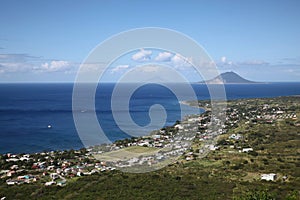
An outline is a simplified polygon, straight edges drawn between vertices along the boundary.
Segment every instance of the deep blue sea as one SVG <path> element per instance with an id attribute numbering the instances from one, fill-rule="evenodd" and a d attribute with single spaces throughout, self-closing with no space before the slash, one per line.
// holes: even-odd
<path id="1" fill-rule="evenodd" d="M 61 83 L 59 84 L 0 84 L 0 153 L 26 153 L 39 152 L 53 150 L 77 149 L 83 147 L 74 124 L 72 112 L 72 96 L 73 84 L 67 83 Z M 138 125 L 143 126 L 147 125 L 150 121 L 148 110 L 152 104 L 160 104 L 166 109 L 167 115 L 166 125 L 171 125 L 181 118 L 181 114 L 180 105 L 178 99 L 171 91 L 164 87 L 154 84 L 142 87 L 133 94 L 130 100 L 130 113 L 132 118 Z M 300 83 L 270 83 L 266 84 L 257 84 L 225 85 L 227 98 L 228 99 L 286 96 L 300 94 Z M 104 131 L 109 133 L 108 137 L 111 141 L 128 137 L 123 131 L 119 129 L 114 120 L 111 110 L 111 95 L 115 84 L 102 84 L 97 90 L 95 100 L 96 111 L 99 123 Z M 210 97 L 206 85 L 196 84 L 193 87 L 198 99 L 209 99 Z M 185 114 L 200 113 L 199 109 L 184 106 Z M 122 115 L 121 109 L 119 114 Z M 51 124 L 51 128 L 47 127 Z"/>

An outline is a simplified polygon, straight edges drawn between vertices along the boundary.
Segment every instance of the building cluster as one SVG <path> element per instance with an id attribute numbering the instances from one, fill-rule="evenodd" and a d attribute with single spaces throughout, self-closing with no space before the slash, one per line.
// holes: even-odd
<path id="1" fill-rule="evenodd" d="M 190 147 L 198 132 L 198 128 L 199 116 L 189 116 L 179 124 L 156 131 L 152 132 L 151 135 L 133 139 L 116 142 L 112 144 L 108 151 L 109 152 L 119 151 L 125 149 L 129 147 L 145 147 L 145 152 L 131 156 L 133 154 L 129 153 L 121 158 L 117 159 L 111 159 L 105 160 L 109 166 L 115 166 L 118 168 L 136 167 L 145 166 L 152 166 L 159 165 L 159 163 L 169 160 L 173 160 L 178 157 L 183 155 Z M 107 152 L 103 151 L 100 152 L 96 150 L 95 153 L 97 155 L 106 154 Z M 147 152 L 147 150 L 152 150 L 154 151 L 152 153 Z"/>
<path id="2" fill-rule="evenodd" d="M 287 105 L 279 104 L 266 104 L 268 103 L 262 104 L 247 104 L 247 101 L 242 101 L 235 105 L 228 108 L 227 109 L 227 113 L 231 113 L 227 115 L 226 122 L 229 124 L 234 125 L 234 122 L 238 121 L 243 120 L 247 123 L 254 123 L 252 124 L 261 123 L 265 123 L 269 124 L 274 123 L 277 121 L 286 120 L 292 120 L 296 121 L 298 120 L 297 115 L 291 108 L 287 107 Z"/>
<path id="3" fill-rule="evenodd" d="M 4 163 L 0 166 L 5 168 L 0 170 L 0 178 L 6 180 L 7 185 L 20 185 L 20 184 L 37 182 L 38 181 L 43 183 L 47 186 L 51 185 L 55 185 L 64 186 L 67 182 L 67 180 L 76 176 L 85 176 L 97 173 L 114 170 L 116 168 L 108 167 L 105 162 L 101 162 L 93 158 L 92 154 L 87 150 L 82 151 L 80 150 L 77 151 L 72 150 L 68 151 L 55 151 L 47 152 L 32 154 L 33 155 L 28 154 L 24 155 L 6 154 L 1 157 L 1 162 Z"/>

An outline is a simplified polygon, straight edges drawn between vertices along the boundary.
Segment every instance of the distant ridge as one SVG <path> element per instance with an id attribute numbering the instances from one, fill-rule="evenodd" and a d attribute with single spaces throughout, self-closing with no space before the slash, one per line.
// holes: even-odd
<path id="1" fill-rule="evenodd" d="M 248 84 L 259 83 L 257 82 L 251 81 L 244 78 L 237 74 L 238 73 L 232 72 L 225 72 L 214 78 L 206 81 L 202 81 L 199 83 L 208 84 Z"/>

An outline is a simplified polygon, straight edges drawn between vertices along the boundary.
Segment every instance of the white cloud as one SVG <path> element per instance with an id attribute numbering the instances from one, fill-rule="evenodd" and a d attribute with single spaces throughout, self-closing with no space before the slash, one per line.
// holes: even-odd
<path id="1" fill-rule="evenodd" d="M 151 59 L 152 51 L 150 50 L 139 49 L 141 50 L 132 56 L 132 60 L 140 62 L 147 61 L 149 61 Z"/>
<path id="2" fill-rule="evenodd" d="M 66 72 L 72 69 L 70 62 L 66 61 L 65 61 L 59 60 L 61 61 L 53 61 L 44 63 L 39 67 L 35 67 L 34 70 L 42 72 Z"/>
<path id="3" fill-rule="evenodd" d="M 155 61 L 163 62 L 168 61 L 170 61 L 172 56 L 173 55 L 169 52 L 163 52 L 159 53 L 155 58 Z"/>
<path id="4" fill-rule="evenodd" d="M 220 60 L 221 61 L 217 63 L 219 67 L 220 66 L 233 66 L 237 64 L 233 62 L 228 60 L 226 56 L 222 56 Z"/>
<path id="5" fill-rule="evenodd" d="M 148 65 L 146 66 L 142 66 L 136 69 L 138 70 L 136 71 L 149 73 L 152 72 L 158 72 L 161 68 L 161 67 L 154 65 Z"/>
<path id="6" fill-rule="evenodd" d="M 26 54 L 0 54 L 0 59 L 1 73 L 8 73 L 21 72 L 23 73 L 31 71 L 31 69 L 34 65 L 34 61 L 38 60 L 37 59 L 37 57 L 30 56 Z"/>
<path id="7" fill-rule="evenodd" d="M 255 66 L 268 65 L 269 63 L 265 61 L 261 60 L 247 60 L 249 61 L 237 62 L 237 65 L 250 65 Z"/>
<path id="8" fill-rule="evenodd" d="M 171 59 L 171 64 L 176 68 L 186 68 L 186 67 L 190 68 L 192 65 L 188 62 L 191 62 L 192 58 L 186 58 L 182 56 L 179 54 L 175 54 Z"/>
<path id="9" fill-rule="evenodd" d="M 118 72 L 129 68 L 129 65 L 118 65 L 118 66 L 112 69 L 111 72 L 112 73 L 117 73 Z"/>
<path id="10" fill-rule="evenodd" d="M 3 62 L 21 62 L 21 61 L 23 62 L 34 59 L 37 59 L 38 57 L 31 56 L 27 54 L 0 54 L 0 61 Z"/>
<path id="11" fill-rule="evenodd" d="M 82 63 L 80 66 L 81 68 L 79 69 L 83 72 L 97 72 L 102 71 L 102 73 L 105 69 L 108 63 L 102 62 L 84 62 L 86 63 Z"/>
<path id="12" fill-rule="evenodd" d="M 217 64 L 218 66 L 225 67 L 234 67 L 251 66 L 262 66 L 269 65 L 269 63 L 265 61 L 261 60 L 251 60 L 238 62 L 228 61 L 227 57 L 223 56 Z"/>
<path id="13" fill-rule="evenodd" d="M 1 72 L 3 73 L 7 73 L 22 72 L 22 73 L 26 72 L 30 72 L 32 68 L 34 65 L 35 64 L 31 63 L 15 62 L 2 62 L 4 63 L 0 63 L 1 67 Z"/>
<path id="14" fill-rule="evenodd" d="M 74 64 L 71 65 L 71 63 L 67 61 L 57 60 L 46 62 L 40 58 L 38 57 L 31 56 L 26 54 L 0 54 L 0 60 L 1 72 L 4 73 L 20 73 L 41 72 L 68 72 L 74 69 Z"/>
<path id="15" fill-rule="evenodd" d="M 291 74 L 290 75 L 296 76 L 300 76 L 300 70 L 299 65 L 297 69 L 287 69 L 287 72 Z"/>
<path id="16" fill-rule="evenodd" d="M 222 63 L 226 63 L 227 60 L 225 56 L 223 56 L 222 58 L 221 56 L 221 61 Z"/>

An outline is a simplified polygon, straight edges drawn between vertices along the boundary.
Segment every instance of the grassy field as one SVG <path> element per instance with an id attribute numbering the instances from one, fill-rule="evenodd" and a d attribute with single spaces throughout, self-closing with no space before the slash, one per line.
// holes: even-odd
<path id="1" fill-rule="evenodd" d="M 130 146 L 132 147 L 128 147 L 121 149 L 109 152 L 106 152 L 102 154 L 95 155 L 95 158 L 99 159 L 97 160 L 112 161 L 123 160 L 141 156 L 142 155 L 152 155 L 158 152 L 160 149 L 155 148 L 151 147 L 135 146 Z"/>

